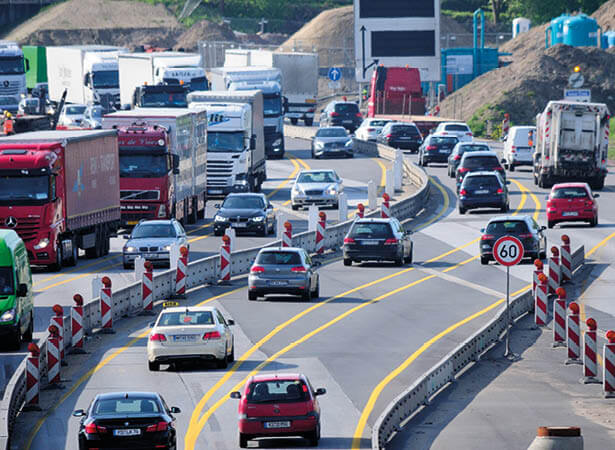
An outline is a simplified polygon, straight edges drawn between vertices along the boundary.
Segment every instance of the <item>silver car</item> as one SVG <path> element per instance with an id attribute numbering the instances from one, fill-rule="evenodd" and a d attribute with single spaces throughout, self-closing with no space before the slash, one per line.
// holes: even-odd
<path id="1" fill-rule="evenodd" d="M 291 206 L 293 210 L 297 210 L 301 207 L 309 206 L 311 204 L 322 206 L 329 206 L 337 209 L 339 205 L 339 195 L 344 189 L 342 180 L 334 170 L 304 170 L 298 174 L 291 191 Z"/>
<path id="2" fill-rule="evenodd" d="M 312 158 L 318 158 L 326 156 L 337 156 L 339 155 L 352 158 L 353 156 L 353 141 L 344 127 L 340 126 L 334 126 L 330 127 L 323 127 L 318 129 L 312 142 Z"/>
<path id="3" fill-rule="evenodd" d="M 130 236 L 124 236 L 128 240 L 123 248 L 123 265 L 126 270 L 134 267 L 134 262 L 137 256 L 140 256 L 146 260 L 151 262 L 155 265 L 159 265 L 170 266 L 170 253 L 172 245 L 189 247 L 187 242 L 186 233 L 180 223 L 174 219 L 168 220 L 147 220 L 142 221 L 134 227 Z"/>
<path id="4" fill-rule="evenodd" d="M 319 276 L 315 268 L 320 266 L 320 262 L 313 262 L 307 252 L 303 248 L 287 247 L 271 247 L 261 249 L 250 270 L 248 282 L 248 300 L 257 300 L 259 296 L 264 296 L 268 294 L 287 294 L 300 296 L 306 301 L 319 297 Z"/>

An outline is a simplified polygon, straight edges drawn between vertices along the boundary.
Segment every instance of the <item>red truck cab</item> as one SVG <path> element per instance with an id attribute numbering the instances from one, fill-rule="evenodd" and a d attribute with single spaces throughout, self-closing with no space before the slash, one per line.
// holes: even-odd
<path id="1" fill-rule="evenodd" d="M 409 115 L 414 114 L 421 115 L 425 113 L 425 99 L 422 92 L 420 74 L 419 70 L 415 68 L 405 67 L 389 67 L 379 66 L 373 72 L 370 87 L 370 96 L 368 104 L 368 117 L 375 117 L 382 114 L 397 115 Z"/>

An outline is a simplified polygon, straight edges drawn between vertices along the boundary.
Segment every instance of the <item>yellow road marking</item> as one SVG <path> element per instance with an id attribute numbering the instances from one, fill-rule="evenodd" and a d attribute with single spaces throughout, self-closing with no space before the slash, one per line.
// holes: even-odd
<path id="1" fill-rule="evenodd" d="M 533 214 L 533 218 L 536 222 L 538 219 L 541 207 L 541 204 L 536 195 L 528 189 L 518 181 L 514 179 L 511 179 L 512 182 L 514 182 L 522 193 L 522 201 L 524 205 L 525 199 L 528 193 L 530 195 L 536 206 Z M 521 205 L 520 208 L 521 210 Z"/>
<path id="2" fill-rule="evenodd" d="M 202 229 L 204 229 L 212 226 L 214 224 L 211 222 L 206 224 L 205 224 L 197 228 L 186 233 L 187 234 L 189 235 L 194 233 Z"/>
<path id="3" fill-rule="evenodd" d="M 512 181 L 517 185 L 522 194 L 522 199 L 521 197 L 520 203 L 515 212 L 513 215 L 517 215 L 519 211 L 521 211 L 526 202 L 527 198 L 527 189 L 520 183 L 518 181 L 513 179 Z M 536 204 L 538 208 L 538 203 L 536 203 Z"/>
<path id="4" fill-rule="evenodd" d="M 47 290 L 70 282 L 75 281 L 94 274 L 99 273 L 105 270 L 116 267 L 121 265 L 123 263 L 116 263 L 110 265 L 104 266 L 100 268 L 94 272 L 89 272 L 78 275 L 74 277 L 63 280 L 50 285 L 35 291 L 36 292 L 43 292 Z"/>
<path id="5" fill-rule="evenodd" d="M 79 270 L 85 269 L 102 263 L 106 261 L 114 258 L 120 255 L 116 254 L 114 254 L 98 260 L 66 271 L 38 281 L 32 284 L 33 287 L 58 278 L 65 275 L 77 272 Z"/>
<path id="6" fill-rule="evenodd" d="M 268 199 L 289 183 L 294 180 L 301 167 L 296 161 L 303 165 L 303 161 L 299 158 L 297 158 L 293 155 L 294 156 L 288 155 L 289 158 L 294 167 L 292 172 L 286 180 L 284 180 L 282 184 L 278 186 L 279 187 L 267 195 Z M 290 198 L 281 205 L 285 206 L 290 204 L 291 200 Z M 309 169 L 309 165 L 307 168 Z"/>
<path id="7" fill-rule="evenodd" d="M 378 158 L 371 158 L 380 166 L 381 172 L 381 176 L 380 180 L 379 187 L 384 187 L 386 184 L 386 171 L 387 169 L 383 162 Z"/>

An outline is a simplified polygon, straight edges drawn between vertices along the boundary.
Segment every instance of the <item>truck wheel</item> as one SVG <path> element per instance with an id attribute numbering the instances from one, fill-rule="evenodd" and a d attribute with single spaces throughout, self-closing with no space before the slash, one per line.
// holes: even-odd
<path id="1" fill-rule="evenodd" d="M 308 127 L 313 125 L 313 118 L 307 118 L 305 119 L 304 120 L 305 126 L 309 126 Z"/>
<path id="2" fill-rule="evenodd" d="M 66 266 L 68 266 L 72 267 L 77 265 L 78 259 L 78 248 L 75 241 L 77 241 L 73 238 L 72 237 L 71 242 L 72 252 L 70 257 L 66 260 Z"/>
<path id="3" fill-rule="evenodd" d="M 593 190 L 600 190 L 604 188 L 604 178 L 598 178 L 590 184 L 590 186 L 592 189 Z"/>
<path id="4" fill-rule="evenodd" d="M 290 118 L 290 121 L 292 125 L 297 125 L 298 121 L 298 118 Z"/>
<path id="5" fill-rule="evenodd" d="M 50 265 L 49 268 L 50 271 L 55 272 L 60 271 L 62 266 L 62 262 L 61 247 L 57 245 L 55 250 L 56 256 L 56 262 Z"/>
<path id="6" fill-rule="evenodd" d="M 510 172 L 514 172 L 515 171 L 515 167 L 514 164 L 509 164 L 509 168 Z"/>
<path id="7" fill-rule="evenodd" d="M 23 337 L 24 341 L 31 342 L 33 337 L 33 331 L 34 325 L 33 321 L 34 321 L 33 317 L 33 313 L 31 311 L 30 316 L 30 318 L 28 328 L 25 335 Z"/>
<path id="8" fill-rule="evenodd" d="M 21 346 L 22 338 L 21 331 L 18 324 L 17 329 L 18 330 L 16 330 L 10 340 L 11 346 L 14 350 L 19 350 Z"/>

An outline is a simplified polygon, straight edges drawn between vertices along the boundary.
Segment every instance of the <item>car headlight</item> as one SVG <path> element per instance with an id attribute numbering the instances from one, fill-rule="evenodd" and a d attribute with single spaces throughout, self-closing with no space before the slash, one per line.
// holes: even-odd
<path id="1" fill-rule="evenodd" d="M 272 146 L 275 147 L 281 146 L 282 142 L 282 138 L 279 138 L 277 139 L 273 142 Z"/>
<path id="2" fill-rule="evenodd" d="M 237 185 L 246 186 L 248 183 L 248 181 L 244 179 L 240 180 L 237 180 L 236 178 L 235 185 Z"/>
<path id="3" fill-rule="evenodd" d="M 0 317 L 0 322 L 9 322 L 14 320 L 15 316 L 15 310 L 14 308 L 4 312 Z"/>
<path id="4" fill-rule="evenodd" d="M 294 185 L 292 191 L 296 194 L 304 194 L 303 190 L 298 185 Z"/>
<path id="5" fill-rule="evenodd" d="M 40 240 L 39 241 L 35 246 L 34 244 L 33 248 L 36 250 L 42 249 L 45 248 L 49 245 L 49 240 L 48 238 L 44 238 Z"/>
<path id="6" fill-rule="evenodd" d="M 352 139 L 349 139 L 345 144 L 346 147 L 352 147 L 353 142 Z"/>
<path id="7" fill-rule="evenodd" d="M 217 214 L 214 218 L 214 221 L 217 222 L 221 222 L 226 221 L 226 218 L 222 216 L 218 215 Z"/>
<path id="8" fill-rule="evenodd" d="M 137 247 L 127 246 L 123 248 L 126 253 L 132 253 L 137 251 Z"/>
<path id="9" fill-rule="evenodd" d="M 165 251 L 170 252 L 171 250 L 171 245 L 166 245 L 168 246 L 164 246 L 163 249 Z"/>
<path id="10" fill-rule="evenodd" d="M 263 222 L 265 218 L 266 217 L 260 216 L 255 216 L 257 217 L 252 217 L 251 220 L 255 222 Z"/>
<path id="11" fill-rule="evenodd" d="M 337 188 L 334 184 L 333 186 L 328 187 L 326 192 L 327 192 L 328 195 L 336 195 L 337 193 Z"/>
<path id="12" fill-rule="evenodd" d="M 315 147 L 316 149 L 320 149 L 324 148 L 324 143 L 319 141 L 315 143 Z"/>

